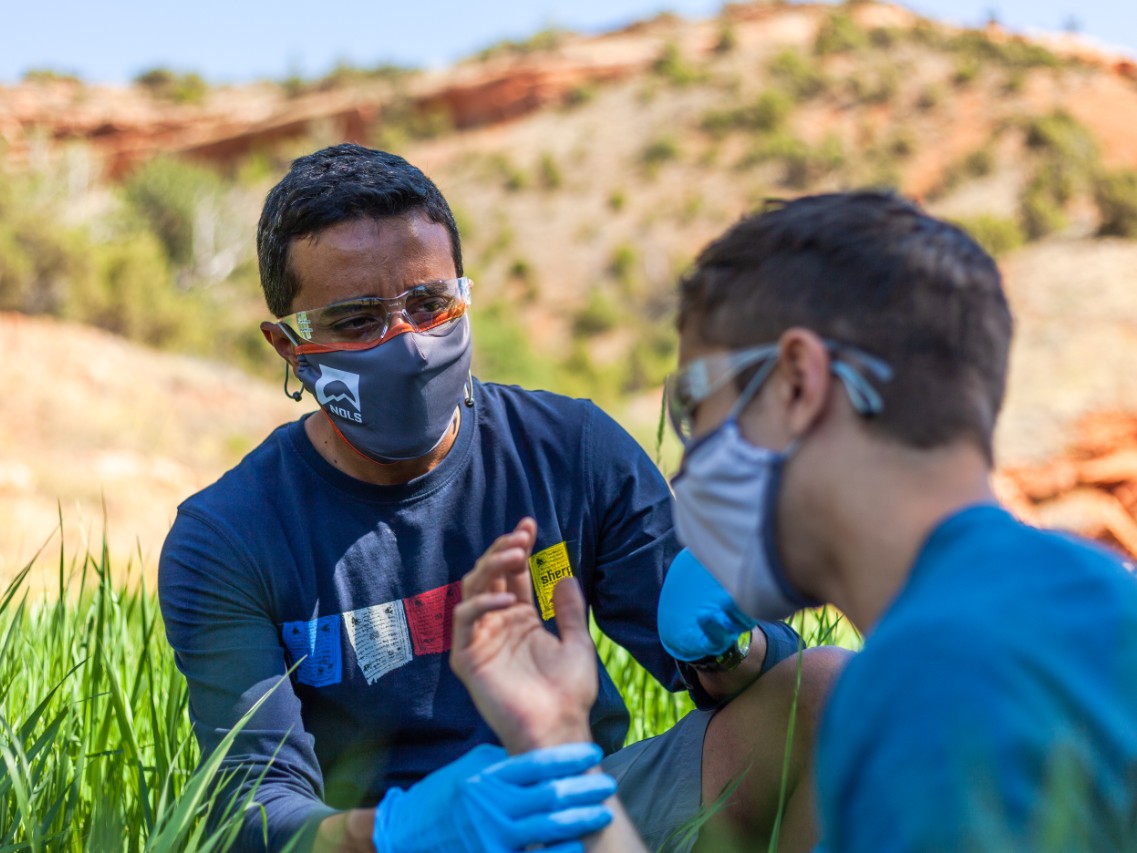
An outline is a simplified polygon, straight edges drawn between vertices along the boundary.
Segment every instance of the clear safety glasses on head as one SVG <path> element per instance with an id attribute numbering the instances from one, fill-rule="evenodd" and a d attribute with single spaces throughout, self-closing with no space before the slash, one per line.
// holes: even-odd
<path id="1" fill-rule="evenodd" d="M 434 336 L 444 335 L 465 313 L 470 303 L 471 280 L 466 277 L 421 283 L 394 297 L 361 297 L 310 310 L 296 312 L 277 321 L 298 344 L 337 349 L 362 349 L 377 345 L 407 331 Z"/>
<path id="2" fill-rule="evenodd" d="M 735 417 L 757 392 L 776 366 L 779 348 L 777 344 L 765 344 L 720 355 L 697 359 L 667 378 L 664 391 L 669 420 L 680 441 L 686 446 L 693 441 L 693 421 L 698 405 L 746 369 L 758 368 L 733 406 L 730 417 Z M 879 381 L 889 381 L 894 373 L 887 363 L 854 347 L 825 339 L 824 343 L 830 355 L 830 369 L 843 383 L 855 410 L 867 416 L 880 412 L 884 404 L 880 394 L 860 372 L 864 371 Z"/>

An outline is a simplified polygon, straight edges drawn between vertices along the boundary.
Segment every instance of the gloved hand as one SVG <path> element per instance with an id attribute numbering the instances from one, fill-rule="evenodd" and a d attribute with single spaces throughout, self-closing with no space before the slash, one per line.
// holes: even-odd
<path id="1" fill-rule="evenodd" d="M 515 853 L 535 844 L 546 844 L 543 850 L 558 853 L 583 853 L 583 845 L 578 839 L 605 827 L 613 818 L 609 808 L 600 804 L 615 793 L 616 783 L 609 775 L 585 772 L 599 763 L 603 752 L 594 744 L 577 743 L 536 750 L 510 758 L 499 746 L 481 745 L 405 790 L 391 788 L 377 807 L 373 839 L 378 853 L 409 853 L 416 851 L 480 851 L 487 853 Z"/>
<path id="2" fill-rule="evenodd" d="M 661 591 L 657 614 L 658 628 L 663 647 L 672 657 L 682 661 L 693 661 L 722 654 L 734 645 L 739 635 L 754 628 L 758 623 L 743 613 L 722 586 L 685 547 L 675 558 L 667 571 Z"/>

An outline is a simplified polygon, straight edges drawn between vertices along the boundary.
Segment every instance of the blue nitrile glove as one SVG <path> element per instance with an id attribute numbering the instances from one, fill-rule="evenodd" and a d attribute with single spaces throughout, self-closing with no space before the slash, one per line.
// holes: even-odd
<path id="1" fill-rule="evenodd" d="M 411 853 L 415 851 L 484 851 L 488 853 L 515 853 L 536 844 L 556 853 L 584 853 L 580 838 L 605 827 L 612 819 L 612 811 L 601 803 L 615 793 L 615 779 L 603 773 L 586 773 L 602 759 L 602 751 L 596 744 L 578 743 L 531 751 L 511 758 L 501 746 L 480 745 L 406 789 L 391 788 L 377 807 L 373 839 L 378 853 Z"/>
<path id="2" fill-rule="evenodd" d="M 674 559 L 667 571 L 661 591 L 657 613 L 658 629 L 662 644 L 671 656 L 682 661 L 694 661 L 723 654 L 734 645 L 740 635 L 754 628 L 758 623 L 743 613 L 719 583 L 685 547 Z"/>

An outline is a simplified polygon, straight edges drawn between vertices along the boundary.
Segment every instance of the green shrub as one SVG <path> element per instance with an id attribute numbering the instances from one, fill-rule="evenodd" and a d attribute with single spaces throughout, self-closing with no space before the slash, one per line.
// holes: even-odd
<path id="1" fill-rule="evenodd" d="M 952 77 L 953 84 L 959 87 L 964 87 L 970 85 L 977 79 L 983 68 L 982 62 L 974 56 L 963 56 L 957 60 Z"/>
<path id="2" fill-rule="evenodd" d="M 489 171 L 500 183 L 503 188 L 510 192 L 518 192 L 527 188 L 530 182 L 529 176 L 504 153 L 496 153 L 488 159 Z"/>
<path id="3" fill-rule="evenodd" d="M 399 80 L 416 72 L 414 68 L 392 63 L 382 63 L 369 67 L 360 66 L 348 61 L 338 61 L 328 73 L 304 88 L 311 90 L 326 91 L 357 84 L 386 80 L 390 81 Z"/>
<path id="4" fill-rule="evenodd" d="M 658 138 L 649 143 L 643 150 L 640 157 L 641 163 L 650 174 L 654 175 L 660 166 L 678 158 L 680 152 L 679 145 L 674 137 L 667 135 Z"/>
<path id="5" fill-rule="evenodd" d="M 962 162 L 963 171 L 967 176 L 976 178 L 988 176 L 995 170 L 995 153 L 992 145 L 986 144 L 965 156 Z"/>
<path id="6" fill-rule="evenodd" d="M 848 13 L 841 11 L 835 11 L 830 13 L 819 29 L 814 44 L 814 53 L 819 56 L 850 52 L 860 50 L 868 46 L 869 40 L 867 33 L 858 25 Z"/>
<path id="7" fill-rule="evenodd" d="M 1036 178 L 1029 183 L 1020 199 L 1020 216 L 1024 232 L 1029 240 L 1036 240 L 1066 227 L 1066 218 L 1061 201 L 1052 187 Z"/>
<path id="8" fill-rule="evenodd" d="M 563 176 L 558 163 L 551 153 L 545 152 L 541 156 L 538 166 L 538 177 L 541 188 L 547 190 L 554 190 L 560 188 L 563 183 Z"/>
<path id="9" fill-rule="evenodd" d="M 659 55 L 651 66 L 653 72 L 659 77 L 676 86 L 685 86 L 700 82 L 706 78 L 703 71 L 690 63 L 683 57 L 678 45 L 673 42 L 668 42 L 663 47 Z"/>
<path id="10" fill-rule="evenodd" d="M 638 329 L 627 361 L 628 369 L 624 381 L 624 393 L 632 393 L 661 385 L 669 372 L 674 369 L 678 344 L 677 335 L 673 323 L 667 322 L 649 325 L 645 324 Z"/>
<path id="11" fill-rule="evenodd" d="M 998 64 L 1014 69 L 1027 69 L 1039 67 L 1060 67 L 1063 61 L 1055 54 L 1036 42 L 1018 38 L 996 41 L 980 30 L 967 30 L 947 39 L 943 44 L 945 48 L 958 54 L 970 61 L 982 65 Z"/>
<path id="12" fill-rule="evenodd" d="M 553 27 L 538 32 L 527 39 L 518 41 L 506 39 L 493 44 L 477 52 L 473 58 L 482 61 L 500 56 L 515 55 L 524 55 L 554 51 L 562 45 L 569 34 L 567 31 Z"/>
<path id="13" fill-rule="evenodd" d="M 33 82 L 46 83 L 57 82 L 80 83 L 81 79 L 79 75 L 73 72 L 44 67 L 26 69 L 21 76 L 22 82 Z"/>
<path id="14" fill-rule="evenodd" d="M 904 34 L 901 30 L 893 27 L 874 27 L 868 33 L 868 39 L 873 47 L 883 49 L 891 48 L 902 41 Z"/>
<path id="15" fill-rule="evenodd" d="M 1020 247 L 1025 241 L 1025 236 L 1021 227 L 1015 220 L 986 214 L 981 214 L 974 217 L 959 220 L 955 223 L 970 234 L 987 252 L 996 257 Z"/>
<path id="16" fill-rule="evenodd" d="M 848 78 L 846 84 L 850 92 L 855 99 L 864 103 L 871 104 L 887 103 L 893 100 L 900 88 L 900 71 L 895 65 L 887 64 L 868 69 L 861 73 L 855 73 Z"/>
<path id="17" fill-rule="evenodd" d="M 768 162 L 777 162 L 781 168 L 780 183 L 789 188 L 799 190 L 843 167 L 845 163 L 844 147 L 836 136 L 830 135 L 817 147 L 812 147 L 798 138 L 787 133 L 779 133 L 766 140 L 739 163 L 740 168 L 746 168 L 753 165 Z"/>
<path id="18" fill-rule="evenodd" d="M 582 84 L 569 89 L 563 97 L 562 105 L 567 108 L 573 108 L 581 106 L 588 103 L 594 99 L 597 93 L 597 89 L 594 85 L 588 84 Z"/>
<path id="19" fill-rule="evenodd" d="M 939 84 L 930 84 L 921 90 L 917 98 L 915 106 L 920 112 L 927 112 L 933 110 L 942 103 L 945 95 L 944 88 Z"/>
<path id="20" fill-rule="evenodd" d="M 182 104 L 191 104 L 200 103 L 208 92 L 208 86 L 198 74 L 193 72 L 180 73 L 164 67 L 156 67 L 141 73 L 134 78 L 134 83 L 144 88 L 154 96 Z"/>
<path id="21" fill-rule="evenodd" d="M 516 258 L 510 265 L 508 271 L 509 278 L 522 284 L 522 300 L 527 303 L 534 303 L 540 295 L 537 283 L 535 271 L 531 263 L 526 258 Z"/>
<path id="22" fill-rule="evenodd" d="M 573 333 L 580 336 L 589 337 L 606 332 L 616 327 L 622 319 L 622 313 L 616 303 L 599 289 L 593 289 L 589 295 L 587 302 L 574 318 L 573 323 Z"/>
<path id="23" fill-rule="evenodd" d="M 700 127 L 719 139 L 731 131 L 746 131 L 769 132 L 780 130 L 792 114 L 794 107 L 793 102 L 786 93 L 776 90 L 766 90 L 752 103 L 745 106 L 723 110 L 713 110 L 704 115 Z"/>
<path id="24" fill-rule="evenodd" d="M 1108 235 L 1137 239 L 1137 171 L 1132 170 L 1105 173 L 1095 181 L 1094 194 L 1100 217 L 1099 234 Z"/>
<path id="25" fill-rule="evenodd" d="M 734 25 L 729 21 L 723 21 L 720 26 L 718 38 L 713 49 L 716 54 L 726 54 L 735 50 L 737 46 L 737 35 Z"/>
<path id="26" fill-rule="evenodd" d="M 614 251 L 608 265 L 608 272 L 613 278 L 627 289 L 634 283 L 635 274 L 639 261 L 638 252 L 634 246 L 625 243 L 618 246 Z"/>
<path id="27" fill-rule="evenodd" d="M 828 80 L 818 65 L 796 49 L 786 48 L 774 56 L 767 65 L 767 70 L 771 77 L 796 100 L 808 100 L 821 94 L 828 85 Z"/>
<path id="28" fill-rule="evenodd" d="M 203 217 L 213 210 L 221 208 L 222 182 L 216 173 L 197 165 L 170 157 L 159 157 L 150 161 L 131 174 L 122 186 L 122 192 L 129 205 L 159 238 L 170 261 L 176 266 L 187 267 L 195 263 L 199 246 L 200 228 Z"/>
<path id="29" fill-rule="evenodd" d="M 1048 114 L 1029 119 L 1024 126 L 1026 146 L 1035 152 L 1064 160 L 1067 165 L 1085 169 L 1092 169 L 1099 159 L 1099 149 L 1097 141 L 1092 132 L 1064 110 L 1057 110 Z"/>
<path id="30" fill-rule="evenodd" d="M 607 204 L 610 209 L 615 212 L 619 212 L 625 208 L 627 199 L 625 192 L 618 188 L 611 191 L 607 200 Z"/>
<path id="31" fill-rule="evenodd" d="M 501 300 L 486 302 L 475 302 L 471 309 L 471 322 L 473 329 L 473 371 L 481 380 L 521 385 L 530 388 L 553 389 L 556 385 L 556 371 L 554 365 L 535 351 L 526 329 L 517 318 L 515 309 Z"/>

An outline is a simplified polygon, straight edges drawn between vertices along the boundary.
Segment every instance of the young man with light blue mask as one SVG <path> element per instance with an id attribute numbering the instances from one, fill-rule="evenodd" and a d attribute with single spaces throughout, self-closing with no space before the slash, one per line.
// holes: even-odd
<path id="1" fill-rule="evenodd" d="M 823 848 L 828 851 L 1137 850 L 1137 579 L 1118 556 L 1069 536 L 1026 527 L 999 506 L 990 486 L 994 429 L 1004 390 L 1013 323 L 995 263 L 968 235 L 895 195 L 867 192 L 805 197 L 745 219 L 707 247 L 680 283 L 680 370 L 667 382 L 668 411 L 686 452 L 674 485 L 676 526 L 685 549 L 671 565 L 659 603 L 663 644 L 680 659 L 719 654 L 741 629 L 823 602 L 834 603 L 866 636 L 864 649 L 842 673 L 825 710 L 815 759 Z"/>
<path id="2" fill-rule="evenodd" d="M 581 850 L 580 838 L 613 822 L 599 839 L 611 850 L 630 850 L 623 806 L 648 845 L 655 847 L 751 763 L 743 788 L 761 793 L 762 808 L 726 809 L 724 815 L 766 832 L 775 824 L 796 664 L 797 635 L 782 622 L 759 624 L 748 655 L 681 666 L 660 644 L 655 611 L 666 568 L 678 552 L 667 482 L 634 439 L 589 401 L 480 381 L 471 375 L 472 337 L 468 307 L 478 288 L 465 276 L 457 225 L 438 187 L 402 157 L 344 144 L 299 158 L 266 199 L 257 235 L 261 280 L 272 319 L 260 327 L 285 363 L 285 393 L 319 406 L 276 430 L 219 481 L 183 502 L 162 552 L 158 590 L 167 634 L 189 686 L 190 715 L 205 757 L 267 691 L 221 767 L 235 770 L 234 803 L 260 781 L 235 848 L 402 852 L 424 850 Z M 553 586 L 571 580 L 596 624 L 670 690 L 688 689 L 700 707 L 666 733 L 623 749 L 630 718 L 616 685 L 594 658 L 590 674 L 557 696 L 568 708 L 544 717 L 538 737 L 491 724 L 449 665 L 453 611 L 462 597 L 462 578 L 503 534 L 520 536 L 524 582 L 541 609 L 528 613 L 551 638 L 558 625 Z M 804 656 L 796 757 L 788 775 L 784 849 L 803 850 L 817 837 L 806 773 L 811 718 L 847 653 L 819 648 Z M 588 718 L 559 725 L 570 709 Z M 531 701 L 540 686 L 521 685 Z M 617 783 L 622 807 L 610 799 Z"/>

